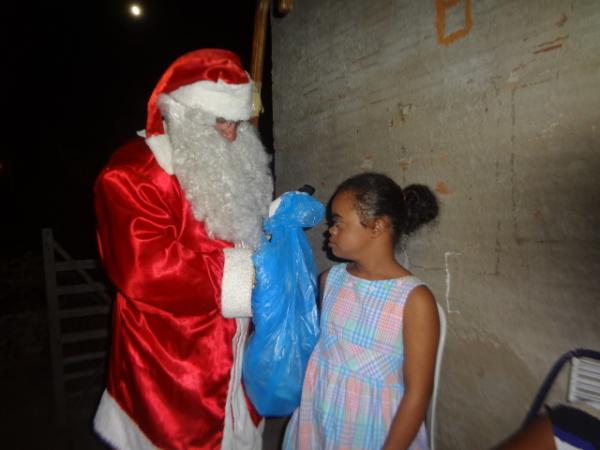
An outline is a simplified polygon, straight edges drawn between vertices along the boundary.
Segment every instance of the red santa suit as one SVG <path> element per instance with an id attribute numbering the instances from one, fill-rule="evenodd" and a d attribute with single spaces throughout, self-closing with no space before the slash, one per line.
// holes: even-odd
<path id="1" fill-rule="evenodd" d="M 200 50 L 186 55 L 175 62 L 161 79 L 150 100 L 146 139 L 137 138 L 120 148 L 101 173 L 96 184 L 96 204 L 99 246 L 105 270 L 118 290 L 113 313 L 113 336 L 107 385 L 94 420 L 94 428 L 111 446 L 122 449 L 260 449 L 262 428 L 244 394 L 240 381 L 242 354 L 249 323 L 251 289 L 254 275 L 250 251 L 207 231 L 206 222 L 200 220 L 173 170 L 171 150 L 157 104 L 160 95 L 169 93 L 186 105 L 201 104 L 216 115 L 233 120 L 248 119 L 251 108 L 251 82 L 234 54 L 220 50 Z"/>

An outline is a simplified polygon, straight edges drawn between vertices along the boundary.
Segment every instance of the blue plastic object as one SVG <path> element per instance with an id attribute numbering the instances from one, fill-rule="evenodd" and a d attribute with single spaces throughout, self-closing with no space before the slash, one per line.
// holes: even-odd
<path id="1" fill-rule="evenodd" d="M 266 234 L 253 257 L 256 273 L 256 282 L 252 299 L 254 331 L 248 341 L 244 357 L 242 373 L 246 393 L 260 414 L 266 417 L 285 416 L 291 414 L 299 404 L 306 365 L 319 335 L 318 314 L 316 303 L 318 292 L 316 267 L 310 246 L 303 229 L 314 227 L 323 219 L 325 211 L 324 205 L 306 193 L 298 192 L 289 192 L 280 196 L 280 202 L 274 214 L 266 220 L 263 227 Z"/>

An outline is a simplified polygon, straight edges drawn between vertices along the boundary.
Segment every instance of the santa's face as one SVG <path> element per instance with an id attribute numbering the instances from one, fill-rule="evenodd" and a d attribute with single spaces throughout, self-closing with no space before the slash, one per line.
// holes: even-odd
<path id="1" fill-rule="evenodd" d="M 237 136 L 237 129 L 240 122 L 228 120 L 221 117 L 217 117 L 215 121 L 214 128 L 218 131 L 221 136 L 230 142 L 236 141 Z"/>
<path id="2" fill-rule="evenodd" d="M 189 108 L 163 95 L 159 100 L 162 112 L 166 122 L 169 139 L 172 147 L 173 167 L 174 173 L 182 187 L 197 219 L 204 222 L 209 235 L 255 248 L 261 234 L 262 224 L 272 197 L 272 181 L 269 170 L 269 159 L 253 126 L 247 122 L 220 121 L 213 115 L 198 108 Z"/>

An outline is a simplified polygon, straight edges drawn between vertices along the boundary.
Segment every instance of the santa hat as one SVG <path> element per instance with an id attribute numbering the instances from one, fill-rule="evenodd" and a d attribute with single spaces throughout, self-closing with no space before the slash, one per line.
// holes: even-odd
<path id="1" fill-rule="evenodd" d="M 248 74 L 243 68 L 239 58 L 235 53 L 220 49 L 201 49 L 183 55 L 172 64 L 163 75 L 153 91 L 148 104 L 147 120 L 145 133 L 146 141 L 160 164 L 166 171 L 172 174 L 171 147 L 168 137 L 165 132 L 162 116 L 158 103 L 159 97 L 163 94 L 167 94 L 184 106 L 199 108 L 224 119 L 237 121 L 250 119 L 252 111 L 253 84 Z"/>

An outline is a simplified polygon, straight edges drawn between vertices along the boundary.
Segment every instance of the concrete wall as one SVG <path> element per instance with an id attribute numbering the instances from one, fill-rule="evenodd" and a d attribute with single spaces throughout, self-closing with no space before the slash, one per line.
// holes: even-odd
<path id="1" fill-rule="evenodd" d="M 429 283 L 439 302 L 446 307 L 450 326 L 441 386 L 438 435 L 441 449 L 479 449 L 493 446 L 518 427 L 547 371 L 560 354 L 575 347 L 600 348 L 600 3 L 596 0 L 500 0 L 458 1 L 456 6 L 444 8 L 445 0 L 298 0 L 287 18 L 273 18 L 273 92 L 276 186 L 279 193 L 309 183 L 317 187 L 316 196 L 326 203 L 337 184 L 350 175 L 366 170 L 384 171 L 403 185 L 413 182 L 427 183 L 438 193 L 442 208 L 438 223 L 414 236 L 408 245 L 412 271 Z M 309 233 L 320 270 L 331 265 L 322 250 L 324 226 Z"/>

